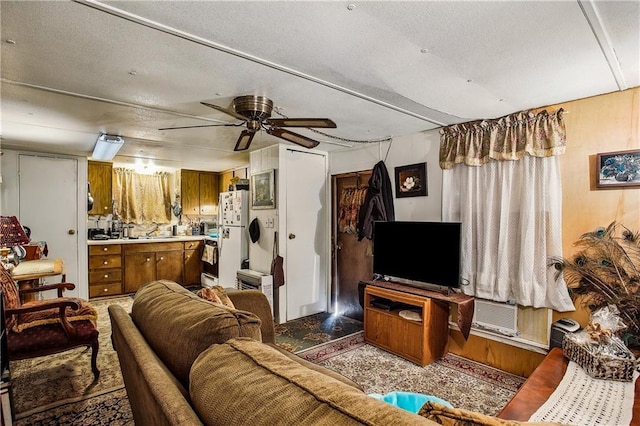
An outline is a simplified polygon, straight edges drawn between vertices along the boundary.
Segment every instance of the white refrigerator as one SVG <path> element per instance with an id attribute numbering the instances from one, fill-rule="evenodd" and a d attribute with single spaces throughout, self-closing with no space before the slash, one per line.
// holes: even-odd
<path id="1" fill-rule="evenodd" d="M 227 288 L 236 288 L 236 279 L 237 271 L 242 269 L 242 262 L 248 258 L 249 235 L 248 231 L 249 205 L 248 190 L 240 190 L 236 191 L 223 192 L 219 195 L 218 218 L 218 285 Z"/>

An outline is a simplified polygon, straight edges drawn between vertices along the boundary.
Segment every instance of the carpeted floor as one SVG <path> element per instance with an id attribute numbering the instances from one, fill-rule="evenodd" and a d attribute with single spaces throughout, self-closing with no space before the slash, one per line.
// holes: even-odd
<path id="1" fill-rule="evenodd" d="M 424 368 L 364 343 L 361 323 L 354 320 L 320 314 L 277 326 L 277 343 L 295 352 L 302 357 L 341 373 L 362 385 L 367 393 L 386 393 L 396 389 L 435 395 L 457 406 L 488 414 L 495 414 L 513 395 L 524 379 L 451 355 Z M 97 361 L 102 374 L 95 384 L 90 369 L 90 351 L 79 349 L 37 359 L 11 362 L 11 369 L 16 425 L 134 425 L 116 354 L 110 343 L 110 324 L 107 310 L 108 304 L 117 303 L 129 310 L 132 302 L 130 296 L 93 302 L 99 312 L 100 349 Z"/>

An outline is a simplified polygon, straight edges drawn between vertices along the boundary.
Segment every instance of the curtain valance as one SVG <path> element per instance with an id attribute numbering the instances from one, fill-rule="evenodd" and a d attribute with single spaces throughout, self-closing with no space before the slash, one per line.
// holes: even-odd
<path id="1" fill-rule="evenodd" d="M 439 161 L 441 169 L 451 169 L 455 164 L 463 163 L 469 166 L 480 166 L 491 160 L 520 160 L 525 153 L 535 157 L 546 157 L 563 154 L 566 146 L 566 134 L 564 122 L 562 117 L 563 109 L 550 113 L 545 110 L 535 113 L 528 111 L 523 111 L 496 119 L 476 121 L 449 126 L 440 130 L 441 140 Z"/>

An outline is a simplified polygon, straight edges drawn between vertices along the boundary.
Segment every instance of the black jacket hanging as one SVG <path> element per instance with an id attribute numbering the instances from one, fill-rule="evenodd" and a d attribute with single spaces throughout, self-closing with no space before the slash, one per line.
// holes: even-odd
<path id="1" fill-rule="evenodd" d="M 395 215 L 393 201 L 393 191 L 388 173 L 385 165 L 383 161 L 379 161 L 374 167 L 368 183 L 368 189 L 364 201 L 359 210 L 357 227 L 358 233 L 358 242 L 365 237 L 369 239 L 373 239 L 373 221 L 395 221 Z"/>

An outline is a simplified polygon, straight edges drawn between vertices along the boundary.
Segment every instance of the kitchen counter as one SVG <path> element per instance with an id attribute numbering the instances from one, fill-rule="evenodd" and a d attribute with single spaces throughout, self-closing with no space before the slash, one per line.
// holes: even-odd
<path id="1" fill-rule="evenodd" d="M 197 241 L 203 240 L 208 237 L 204 235 L 188 236 L 184 236 L 153 237 L 149 238 L 125 239 L 121 238 L 119 239 L 97 240 L 87 240 L 88 246 L 95 245 L 122 244 L 154 243 L 161 242 L 174 242 Z"/>

